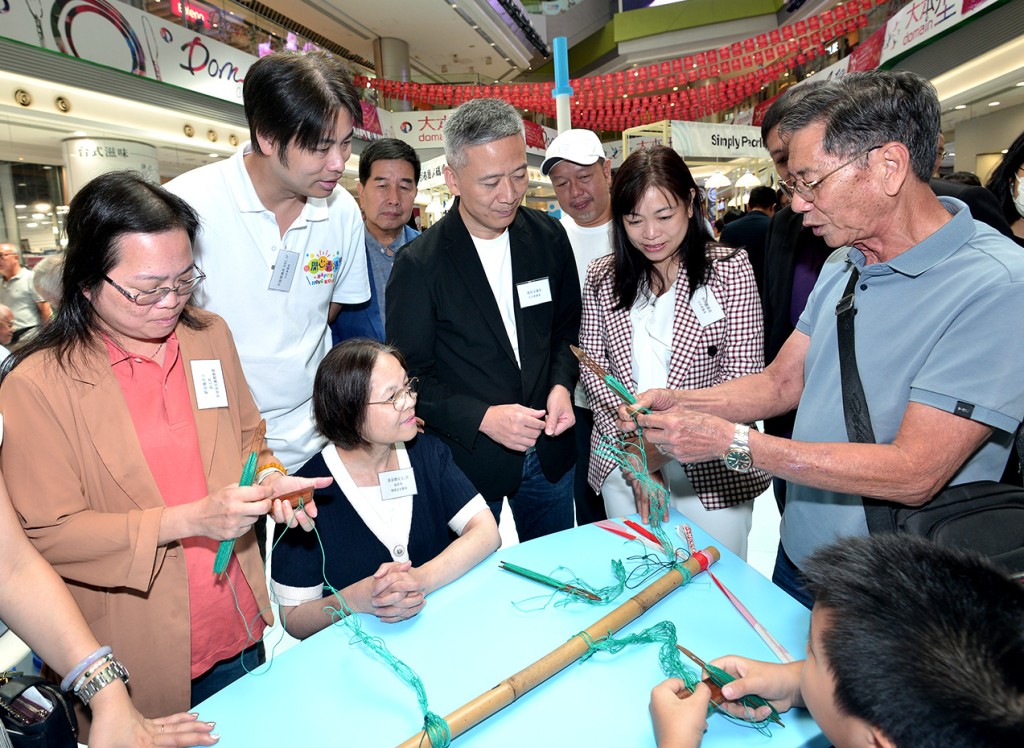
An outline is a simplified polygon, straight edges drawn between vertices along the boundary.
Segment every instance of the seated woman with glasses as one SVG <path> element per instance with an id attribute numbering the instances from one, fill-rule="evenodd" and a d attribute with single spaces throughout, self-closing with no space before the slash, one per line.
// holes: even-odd
<path id="1" fill-rule="evenodd" d="M 131 694 L 140 711 L 148 717 L 183 711 L 205 699 L 262 661 L 260 637 L 273 620 L 253 525 L 270 513 L 276 521 L 309 525 L 316 506 L 297 513 L 277 497 L 296 490 L 323 487 L 331 480 L 285 477 L 262 439 L 262 419 L 249 392 L 228 327 L 219 317 L 192 307 L 187 298 L 204 277 L 194 263 L 191 244 L 199 219 L 185 201 L 129 172 L 114 172 L 93 179 L 71 201 L 66 226 L 68 240 L 59 313 L 6 362 L 0 394 L 5 433 L 0 458 L 12 501 L 29 537 L 70 588 L 98 642 L 108 646 L 131 675 Z M 238 539 L 225 574 L 212 573 L 220 541 Z M 259 453 L 253 486 L 237 486 L 251 450 Z"/>
<path id="2" fill-rule="evenodd" d="M 306 638 L 346 613 L 330 588 L 338 590 L 351 611 L 371 614 L 388 623 L 411 618 L 422 610 L 427 596 L 470 570 L 500 546 L 498 527 L 485 501 L 454 462 L 448 447 L 431 435 L 419 434 L 415 414 L 417 380 L 408 378 L 403 358 L 395 347 L 367 339 L 351 339 L 333 348 L 317 369 L 313 394 L 313 415 L 317 430 L 331 442 L 301 470 L 299 474 L 332 474 L 335 483 L 315 495 L 318 507 L 317 536 L 278 529 L 271 563 L 272 589 L 280 605 L 285 627 L 295 638 Z"/>

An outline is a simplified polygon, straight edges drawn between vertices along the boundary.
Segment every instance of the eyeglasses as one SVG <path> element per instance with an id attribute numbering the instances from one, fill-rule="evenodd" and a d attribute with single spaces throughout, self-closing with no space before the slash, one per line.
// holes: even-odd
<path id="1" fill-rule="evenodd" d="M 145 291 L 130 292 L 116 283 L 108 276 L 104 275 L 104 280 L 135 304 L 145 306 L 156 304 L 165 298 L 168 294 L 173 292 L 178 296 L 188 296 L 206 277 L 199 267 L 195 266 L 196 275 L 171 287 L 162 287 Z"/>
<path id="2" fill-rule="evenodd" d="M 368 405 L 389 404 L 393 406 L 396 411 L 400 412 L 405 409 L 410 398 L 414 399 L 418 396 L 419 380 L 416 376 L 408 380 L 407 384 L 388 399 L 381 401 L 367 403 Z"/>
<path id="3" fill-rule="evenodd" d="M 808 183 L 799 177 L 792 177 L 788 180 L 780 180 L 780 186 L 791 198 L 797 195 L 806 202 L 814 202 L 816 197 L 814 190 L 830 177 L 869 153 L 881 147 L 881 145 L 877 145 L 860 152 L 851 159 L 819 178 Z"/>

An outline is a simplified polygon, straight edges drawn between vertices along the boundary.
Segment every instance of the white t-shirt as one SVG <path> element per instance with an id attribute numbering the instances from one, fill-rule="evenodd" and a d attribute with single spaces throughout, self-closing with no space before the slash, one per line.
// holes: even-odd
<path id="1" fill-rule="evenodd" d="M 612 253 L 613 223 L 610 221 L 597 227 L 579 227 L 568 214 L 563 213 L 560 221 L 568 236 L 572 247 L 577 268 L 581 290 L 583 288 L 589 264 L 594 260 Z M 590 409 L 582 382 L 576 386 L 574 400 L 577 407 Z"/>
<path id="2" fill-rule="evenodd" d="M 262 205 L 242 161 L 252 147 L 246 142 L 233 157 L 187 172 L 164 186 L 189 202 L 203 220 L 194 248 L 196 261 L 208 278 L 196 291 L 195 302 L 224 318 L 230 327 L 248 383 L 261 414 L 267 421 L 267 443 L 291 474 L 323 448 L 326 441 L 315 433 L 310 410 L 315 371 L 331 347 L 331 339 L 327 320 L 330 303 L 359 303 L 370 299 L 361 214 L 353 197 L 341 186 L 328 198 L 308 198 L 303 210 L 282 237 L 274 214 Z M 297 252 L 298 257 L 288 290 L 270 290 L 274 267 L 281 251 Z"/>
<path id="3" fill-rule="evenodd" d="M 483 239 L 470 235 L 473 241 L 501 315 L 504 326 L 517 361 L 521 365 L 518 342 L 513 293 L 513 282 L 509 232 L 507 228 L 501 235 L 494 239 Z"/>

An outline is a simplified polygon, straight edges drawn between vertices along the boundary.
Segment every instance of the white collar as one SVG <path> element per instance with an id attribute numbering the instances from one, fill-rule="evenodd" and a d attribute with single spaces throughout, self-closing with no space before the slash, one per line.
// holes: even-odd
<path id="1" fill-rule="evenodd" d="M 413 506 L 413 494 L 384 502 L 377 493 L 376 499 L 368 496 L 369 491 L 356 485 L 333 444 L 328 444 L 321 452 L 325 462 L 339 488 L 365 524 L 386 548 L 394 561 L 401 562 L 409 560 L 408 548 Z M 397 441 L 395 445 L 399 469 L 408 469 L 411 465 L 405 444 Z"/>

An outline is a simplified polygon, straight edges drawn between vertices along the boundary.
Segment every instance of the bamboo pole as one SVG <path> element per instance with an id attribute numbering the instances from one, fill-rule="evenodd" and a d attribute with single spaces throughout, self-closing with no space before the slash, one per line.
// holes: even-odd
<path id="1" fill-rule="evenodd" d="M 579 633 L 548 654 L 452 712 L 445 718 L 453 739 L 510 704 L 584 655 L 590 649 L 586 639 L 593 641 L 613 634 L 640 616 L 675 589 L 683 585 L 684 577 L 678 569 L 673 568 L 660 578 L 585 630 L 586 637 Z M 692 555 L 683 564 L 693 577 L 720 559 L 718 548 L 710 546 Z M 432 742 L 424 731 L 399 744 L 398 748 L 432 748 Z"/>

